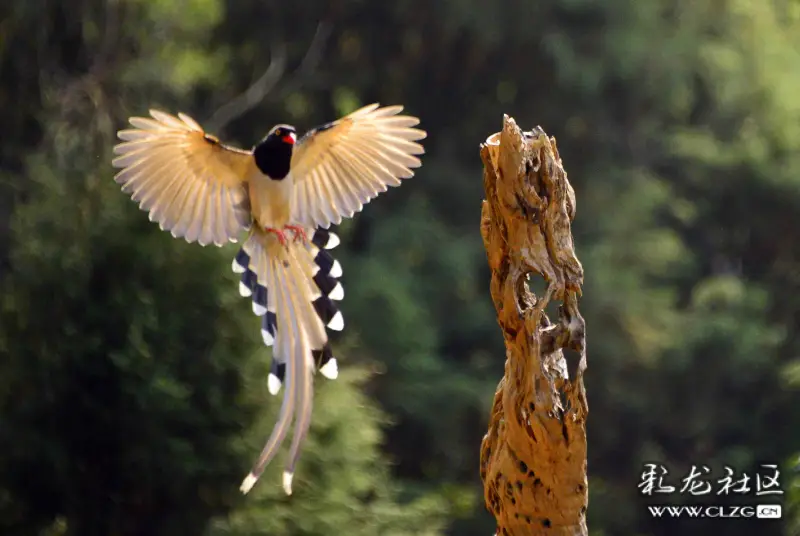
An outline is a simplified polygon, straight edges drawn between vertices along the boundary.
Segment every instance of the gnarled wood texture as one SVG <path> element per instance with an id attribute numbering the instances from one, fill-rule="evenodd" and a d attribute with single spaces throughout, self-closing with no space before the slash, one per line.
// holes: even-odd
<path id="1" fill-rule="evenodd" d="M 586 425 L 588 409 L 582 375 L 586 368 L 585 323 L 577 307 L 583 281 L 583 269 L 575 254 L 570 225 L 576 210 L 575 194 L 560 160 L 555 141 L 540 128 L 523 133 L 512 118 L 505 116 L 503 130 L 491 136 L 481 147 L 486 198 L 482 208 L 481 231 L 491 271 L 491 293 L 506 346 L 505 372 L 495 394 L 488 431 L 481 444 L 480 467 L 486 505 L 497 519 L 497 536 L 548 535 L 587 535 L 586 510 L 588 504 Z M 526 285 L 529 277 L 543 277 L 547 287 L 542 296 L 535 296 Z M 552 323 L 544 310 L 552 299 L 561 302 L 557 321 Z M 568 361 L 562 349 L 575 350 Z"/>

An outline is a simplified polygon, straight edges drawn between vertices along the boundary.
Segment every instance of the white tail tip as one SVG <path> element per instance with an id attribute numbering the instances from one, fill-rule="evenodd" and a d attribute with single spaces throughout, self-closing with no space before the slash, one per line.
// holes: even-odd
<path id="1" fill-rule="evenodd" d="M 252 305 L 252 307 L 253 311 L 256 316 L 261 316 L 265 315 L 267 311 L 266 307 L 262 305 L 257 303 L 254 301 Z"/>
<path id="2" fill-rule="evenodd" d="M 239 285 L 239 292 L 242 297 L 249 297 L 253 294 L 250 288 L 242 282 L 240 282 Z"/>
<path id="3" fill-rule="evenodd" d="M 274 396 L 277 395 L 281 388 L 281 381 L 275 374 L 271 373 L 268 376 L 268 390 L 270 394 Z"/>
<path id="4" fill-rule="evenodd" d="M 341 277 L 343 273 L 342 267 L 338 260 L 334 260 L 334 262 L 331 268 L 330 273 L 329 275 L 332 277 L 337 278 Z"/>
<path id="5" fill-rule="evenodd" d="M 341 301 L 344 297 L 344 292 L 343 287 L 341 283 L 337 283 L 336 287 L 332 290 L 328 296 L 332 300 Z"/>
<path id="6" fill-rule="evenodd" d="M 261 332 L 263 340 L 265 345 L 270 346 L 272 346 L 274 342 L 274 338 L 270 332 L 268 330 L 262 329 Z"/>
<path id="7" fill-rule="evenodd" d="M 246 267 L 243 266 L 239 264 L 235 258 L 232 262 L 232 269 L 234 273 L 243 273 L 246 271 Z"/>
<path id="8" fill-rule="evenodd" d="M 240 486 L 240 490 L 243 494 L 247 494 L 253 487 L 259 478 L 251 472 L 245 478 Z"/>
<path id="9" fill-rule="evenodd" d="M 292 487 L 293 473 L 284 470 L 282 482 L 283 488 L 287 496 L 288 495 L 292 495 Z"/>
<path id="10" fill-rule="evenodd" d="M 334 317 L 330 321 L 327 325 L 328 328 L 335 331 L 341 331 L 344 326 L 344 321 L 341 312 L 337 311 Z"/>
<path id="11" fill-rule="evenodd" d="M 335 380 L 338 376 L 338 366 L 336 358 L 331 358 L 319 370 L 322 375 L 331 380 Z"/>
<path id="12" fill-rule="evenodd" d="M 340 240 L 338 236 L 337 235 L 333 233 L 329 233 L 329 238 L 325 246 L 325 249 L 329 249 L 327 250 L 333 249 L 340 244 Z"/>

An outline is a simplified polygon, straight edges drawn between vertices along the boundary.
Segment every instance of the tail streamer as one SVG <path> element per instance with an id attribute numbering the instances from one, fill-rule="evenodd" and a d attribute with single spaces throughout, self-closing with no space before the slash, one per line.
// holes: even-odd
<path id="1" fill-rule="evenodd" d="M 280 246 L 274 236 L 254 227 L 232 263 L 233 271 L 241 274 L 239 289 L 241 295 L 252 299 L 253 312 L 261 318 L 261 332 L 265 345 L 274 347 L 267 389 L 275 396 L 285 386 L 283 398 L 277 421 L 259 457 L 240 487 L 243 493 L 249 492 L 272 460 L 286 437 L 293 420 L 296 424 L 283 475 L 283 490 L 291 496 L 294 470 L 310 426 L 313 403 L 313 374 L 318 371 L 331 380 L 338 376 L 338 366 L 327 337 L 326 328 L 339 332 L 344 326 L 343 317 L 335 302 L 345 297 L 340 280 L 342 273 L 341 265 L 328 252 L 339 244 L 338 236 L 325 229 L 317 229 L 308 243 L 289 241 L 288 247 Z"/>

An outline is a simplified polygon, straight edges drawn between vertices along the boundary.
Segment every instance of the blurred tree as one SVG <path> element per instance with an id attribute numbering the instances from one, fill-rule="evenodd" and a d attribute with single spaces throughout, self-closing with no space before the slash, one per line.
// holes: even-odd
<path id="1" fill-rule="evenodd" d="M 319 536 L 345 532 L 349 535 L 432 536 L 439 534 L 448 513 L 441 501 L 431 496 L 414 497 L 390 479 L 387 463 L 379 451 L 382 424 L 385 418 L 358 390 L 369 374 L 351 367 L 343 372 L 336 382 L 318 382 L 315 397 L 315 413 L 309 442 L 303 453 L 296 479 L 297 492 L 289 499 L 275 483 L 279 482 L 282 467 L 277 463 L 270 466 L 257 487 L 249 494 L 246 503 L 229 517 L 216 520 L 207 532 L 208 536 L 267 536 L 277 534 L 289 534 L 301 536 Z M 261 421 L 249 443 L 253 451 L 261 447 L 274 422 L 275 416 L 271 410 Z"/>
<path id="2" fill-rule="evenodd" d="M 19 165 L 3 160 L 3 182 L 14 195 L 8 222 L 6 260 L 9 268 L 0 280 L 0 441 L 8 447 L 0 465 L 0 525 L 4 534 L 201 534 L 211 518 L 223 519 L 230 509 L 245 502 L 236 487 L 264 441 L 274 417 L 275 399 L 264 400 L 269 352 L 260 343 L 256 320 L 236 294 L 229 268 L 234 249 L 203 248 L 178 241 L 160 231 L 117 189 L 109 162 L 116 131 L 129 106 L 166 105 L 193 98 L 221 72 L 217 52 L 209 53 L 202 37 L 221 17 L 221 2 L 197 0 L 180 12 L 171 3 L 131 0 L 117 3 L 87 2 L 66 13 L 59 3 L 46 4 L 36 14 L 19 6 L 4 21 L 18 39 L 42 24 L 75 30 L 68 39 L 58 32 L 33 42 L 31 57 L 59 53 L 84 58 L 79 64 L 60 66 L 43 61 L 36 91 L 16 94 L 21 110 L 36 109 L 35 135 L 19 144 Z M 434 534 L 447 509 L 423 493 L 411 493 L 387 478 L 387 462 L 377 449 L 381 433 L 378 412 L 358 394 L 353 378 L 338 383 L 327 398 L 323 389 L 319 414 L 333 413 L 327 425 L 316 423 L 307 453 L 309 500 L 328 509 L 308 508 L 305 516 L 296 515 L 304 500 L 283 504 L 284 528 L 295 534 L 310 534 L 331 526 L 360 527 L 364 534 Z M 246 513 L 233 518 L 232 526 L 248 534 L 261 529 L 262 520 L 281 510 L 281 505 L 249 502 Z M 4 73 L 25 74 L 31 63 L 9 61 L 6 49 Z M 259 433 L 246 433 L 256 418 Z M 99 41 L 109 47 L 93 55 Z"/>
<path id="3" fill-rule="evenodd" d="M 248 461 L 234 444 L 254 415 L 255 406 L 242 403 L 240 368 L 254 345 L 239 317 L 223 313 L 222 303 L 231 306 L 231 285 L 217 251 L 190 247 L 153 230 L 142 214 L 129 207 L 110 179 L 106 162 L 97 167 L 96 154 L 109 154 L 112 133 L 101 109 L 94 110 L 100 120 L 71 125 L 52 112 L 41 154 L 30 158 L 25 173 L 34 183 L 27 201 L 18 205 L 12 222 L 11 272 L 2 281 L 2 319 L 0 323 L 2 442 L 7 448 L 0 467 L 0 481 L 13 500 L 3 505 L 0 521 L 6 533 L 32 534 L 60 515 L 66 519 L 67 534 L 137 534 L 200 533 L 208 518 L 229 508 L 238 495 L 235 485 Z"/>
<path id="4" fill-rule="evenodd" d="M 321 67 L 300 86 L 274 92 L 256 113 L 268 125 L 283 105 L 295 123 L 311 125 L 371 100 L 402 102 L 421 116 L 430 133 L 424 167 L 412 185 L 374 201 L 366 212 L 341 230 L 352 253 L 344 257 L 347 274 L 360 284 L 351 286 L 345 306 L 359 356 L 380 361 L 385 372 L 371 388 L 395 421 L 387 448 L 397 461 L 397 475 L 423 483 L 474 483 L 477 450 L 495 379 L 501 375 L 500 341 L 493 332 L 477 230 L 480 184 L 474 146 L 498 128 L 504 111 L 513 114 L 521 124 L 535 120 L 557 136 L 582 208 L 575 229 L 579 252 L 587 270 L 585 315 L 594 334 L 588 385 L 603 385 L 602 394 L 592 397 L 590 526 L 624 534 L 659 531 L 636 496 L 643 461 L 658 458 L 678 471 L 692 463 L 739 464 L 747 471 L 756 460 L 783 460 L 798 442 L 797 394 L 780 379 L 783 365 L 794 352 L 794 294 L 783 291 L 799 265 L 775 230 L 792 217 L 798 195 L 765 177 L 792 176 L 795 150 L 733 168 L 715 155 L 720 148 L 732 155 L 757 155 L 732 139 L 732 126 L 760 112 L 756 125 L 794 124 L 790 88 L 800 88 L 793 68 L 797 22 L 780 0 L 750 6 L 729 0 L 712 6 L 674 0 L 592 2 L 565 0 L 541 4 L 506 0 L 493 3 L 412 0 L 387 4 L 341 0 L 307 3 L 301 14 L 289 5 L 238 4 L 218 29 L 217 43 L 237 46 L 239 88 L 254 77 L 253 63 L 263 62 L 263 34 L 287 36 L 299 27 L 310 35 L 309 19 L 329 21 L 336 28 Z M 480 534 L 492 528 L 475 499 L 470 519 L 451 525 L 453 534 Z M 753 147 L 772 146 L 779 138 L 750 138 Z M 792 147 L 789 126 L 777 147 Z M 781 424 L 772 434 L 767 429 L 779 414 Z M 674 412 L 673 401 L 685 401 L 682 413 Z M 707 526 L 684 527 L 702 534 Z"/>
<path id="5" fill-rule="evenodd" d="M 483 511 L 477 468 L 479 447 L 502 362 L 479 235 L 480 167 L 474 147 L 498 128 L 504 111 L 524 126 L 539 123 L 556 136 L 578 196 L 577 250 L 588 274 L 582 308 L 590 330 L 590 526 L 596 534 L 659 534 L 675 529 L 648 517 L 636 490 L 642 461 L 657 459 L 679 470 L 693 463 L 749 465 L 755 460 L 788 460 L 800 443 L 800 410 L 796 385 L 785 382 L 785 371 L 797 366 L 800 282 L 797 249 L 798 175 L 798 12 L 795 0 L 692 2 L 678 0 L 590 2 L 586 0 L 531 2 L 312 0 L 302 3 L 219 0 L 81 0 L 69 3 L 45 0 L 0 4 L 0 118 L 7 133 L 0 148 L 0 265 L 5 299 L 2 350 L 3 424 L 24 422 L 9 401 L 34 400 L 46 381 L 63 390 L 50 408 L 64 406 L 73 365 L 37 367 L 56 358 L 39 346 L 48 334 L 69 355 L 105 356 L 105 327 L 86 297 L 60 298 L 59 288 L 88 289 L 86 269 L 105 268 L 116 258 L 163 263 L 163 286 L 187 272 L 180 296 L 192 296 L 199 265 L 209 270 L 199 294 L 204 326 L 221 325 L 220 340 L 207 334 L 204 349 L 226 371 L 225 346 L 249 364 L 249 346 L 257 337 L 251 320 L 210 305 L 217 297 L 234 300 L 214 275 L 225 271 L 227 252 L 193 251 L 163 235 L 113 193 L 108 149 L 113 131 L 127 116 L 153 106 L 186 111 L 202 122 L 265 72 L 278 45 L 286 46 L 287 74 L 256 108 L 217 133 L 249 145 L 278 120 L 308 128 L 371 100 L 406 104 L 429 132 L 423 169 L 409 184 L 373 201 L 364 213 L 340 228 L 347 291 L 343 308 L 349 323 L 343 363 L 364 362 L 381 372 L 364 387 L 381 404 L 391 424 L 382 449 L 393 460 L 397 486 L 444 495 L 452 535 L 490 534 L 493 519 Z M 142 327 L 168 313 L 169 323 L 151 328 L 147 349 L 200 347 L 181 331 L 196 314 L 192 300 L 160 304 L 161 294 L 137 316 L 117 305 L 107 315 Z M 319 20 L 333 28 L 317 68 L 293 74 L 305 55 Z M 138 301 L 162 264 L 130 269 L 127 294 Z M 19 452 L 64 449 L 65 431 L 35 445 L 27 434 L 14 441 Z M 51 517 L 63 495 L 50 484 L 29 504 Z M 0 487 L 0 504 L 22 513 L 29 503 L 5 479 Z M 97 244 L 89 244 L 82 229 L 92 222 L 112 222 Z M 51 314 L 69 315 L 77 334 L 43 323 Z M 91 143 L 71 133 L 79 125 L 103 140 Z M 716 529 L 694 522 L 680 532 L 697 535 Z M 247 407 L 237 407 L 243 420 L 228 431 L 230 438 L 245 427 Z M 751 531 L 745 523 L 724 527 L 732 535 Z M 128 342 L 113 347 L 136 364 Z M 242 328 L 249 343 L 225 342 Z M 177 351 L 162 366 L 183 363 L 184 353 Z M 27 203 L 12 219 L 12 207 L 18 201 Z M 30 387 L 9 395 L 10 384 Z M 68 202 L 46 201 L 61 192 Z"/>

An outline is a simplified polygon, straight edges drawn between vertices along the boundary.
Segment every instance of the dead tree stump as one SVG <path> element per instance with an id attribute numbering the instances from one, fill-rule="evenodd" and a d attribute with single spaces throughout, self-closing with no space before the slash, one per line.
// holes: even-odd
<path id="1" fill-rule="evenodd" d="M 481 231 L 491 272 L 491 295 L 506 345 L 505 372 L 495 394 L 488 430 L 481 444 L 480 469 L 487 507 L 497 519 L 497 536 L 548 535 L 587 535 L 586 512 L 588 502 L 586 424 L 588 408 L 582 374 L 586 368 L 585 325 L 578 308 L 584 271 L 575 254 L 571 228 L 576 208 L 575 195 L 559 156 L 555 140 L 538 127 L 531 132 L 522 132 L 513 119 L 505 115 L 503 130 L 489 137 L 481 147 L 486 198 L 482 207 Z M 529 276 L 542 277 L 547 284 L 542 296 L 537 296 L 526 286 Z M 544 310 L 552 299 L 560 302 L 557 321 L 552 323 Z M 562 349 L 574 350 L 567 360 Z"/>

